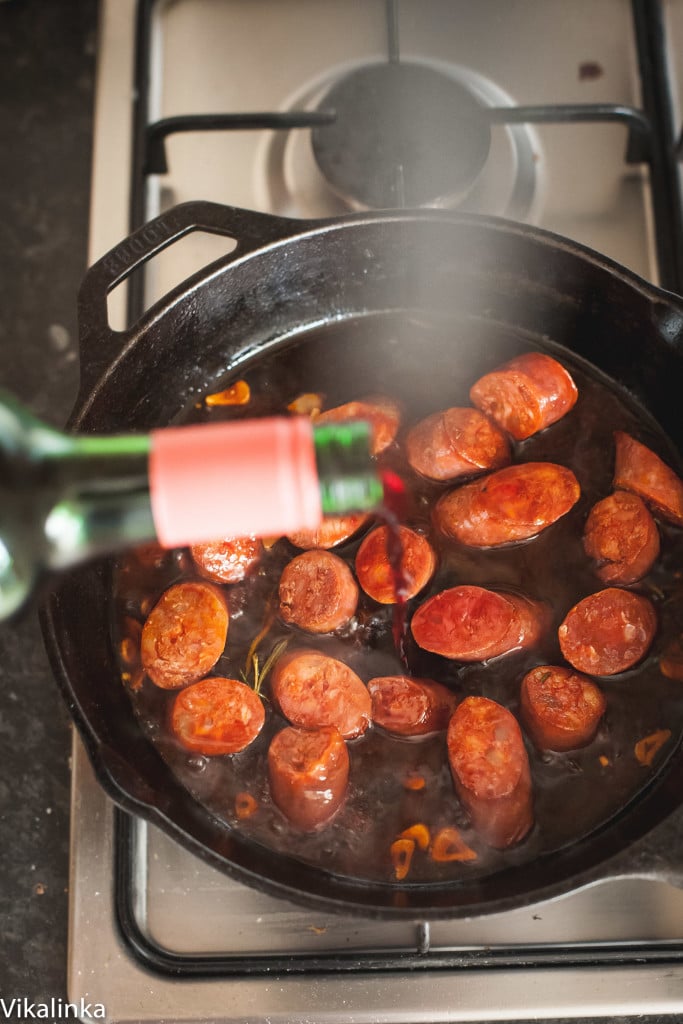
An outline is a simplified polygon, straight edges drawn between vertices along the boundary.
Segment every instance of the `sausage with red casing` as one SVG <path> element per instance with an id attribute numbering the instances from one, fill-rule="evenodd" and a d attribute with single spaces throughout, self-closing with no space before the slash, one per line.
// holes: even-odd
<path id="1" fill-rule="evenodd" d="M 448 589 L 430 598 L 419 607 L 412 619 L 411 628 L 416 643 L 422 648 L 449 658 L 468 662 L 481 661 L 514 651 L 531 647 L 538 641 L 547 620 L 547 609 L 540 603 L 524 597 L 490 590 L 476 586 L 465 585 Z"/>
<path id="2" fill-rule="evenodd" d="M 475 409 L 453 407 L 429 416 L 414 426 L 409 432 L 406 439 L 406 451 L 409 463 L 416 472 L 430 480 L 445 481 L 473 475 L 503 467 L 510 462 L 510 447 L 505 434 L 483 414 Z"/>
<path id="3" fill-rule="evenodd" d="M 294 826 L 304 831 L 313 831 L 328 823 L 344 801 L 348 785 L 349 759 L 346 743 L 335 727 L 323 727 L 313 731 L 288 727 L 274 736 L 268 752 L 268 769 L 271 794 L 275 804 Z"/>
<path id="4" fill-rule="evenodd" d="M 280 615 L 284 622 L 315 634 L 330 632 L 348 623 L 355 613 L 358 599 L 358 588 L 349 567 L 341 558 L 325 550 L 315 549 L 297 556 L 284 567 L 279 586 Z"/>
<path id="5" fill-rule="evenodd" d="M 522 680 L 520 699 L 520 711 L 523 723 L 537 747 L 542 750 L 565 751 L 583 747 L 593 740 L 606 706 L 605 698 L 598 686 L 586 676 L 566 667 L 544 665 L 531 670 Z"/>
<path id="6" fill-rule="evenodd" d="M 468 697 L 456 709 L 449 724 L 447 736 L 448 759 L 457 796 L 470 815 L 473 827 L 487 844 L 499 849 L 504 849 L 522 840 L 533 826 L 533 814 L 531 780 L 528 757 L 517 721 L 509 711 L 495 702 L 483 697 Z"/>
<path id="7" fill-rule="evenodd" d="M 576 385 L 567 370 L 556 360 L 542 353 L 530 352 L 516 358 L 479 379 L 470 389 L 470 399 L 475 406 L 490 417 L 517 440 L 522 440 L 555 423 L 572 409 L 578 398 Z"/>
<path id="8" fill-rule="evenodd" d="M 216 676 L 203 679 L 187 687 L 177 694 L 171 710 L 171 727 L 175 736 L 186 749 L 209 756 L 232 754 L 242 751 L 258 736 L 264 724 L 265 714 L 261 698 L 248 686 L 238 680 Z"/>
<path id="9" fill-rule="evenodd" d="M 444 686 L 431 680 L 416 679 L 408 676 L 389 676 L 372 678 L 367 684 L 372 700 L 372 714 L 373 722 L 392 734 L 408 737 L 423 736 L 446 729 L 451 715 L 457 703 L 457 696 Z"/>
<path id="10" fill-rule="evenodd" d="M 161 688 L 174 689 L 202 678 L 212 669 L 223 652 L 227 636 L 229 617 L 226 604 L 220 592 L 212 584 L 196 582 L 184 582 L 171 587 L 165 592 L 152 610 L 143 627 L 141 641 L 141 658 L 144 669 L 154 683 Z"/>
<path id="11" fill-rule="evenodd" d="M 369 519 L 368 515 L 361 513 L 345 516 L 333 516 L 324 518 L 320 526 L 315 530 L 306 530 L 290 534 L 286 537 L 294 546 L 305 549 L 319 548 L 328 549 L 339 545 L 354 535 Z"/>
<path id="12" fill-rule="evenodd" d="M 445 535 L 471 547 L 494 547 L 534 537 L 568 513 L 580 497 L 580 487 L 574 473 L 566 467 L 550 463 L 523 463 L 504 468 L 481 479 L 448 492 L 440 498 L 435 507 L 433 517 L 436 526 Z"/>
<path id="13" fill-rule="evenodd" d="M 257 566 L 263 552 L 263 545 L 260 539 L 253 537 L 228 538 L 192 545 L 190 551 L 193 560 L 203 575 L 219 583 L 232 583 L 241 581 L 253 572 Z"/>
<path id="14" fill-rule="evenodd" d="M 666 463 L 647 447 L 623 431 L 615 431 L 616 454 L 614 480 L 614 487 L 626 490 L 638 495 L 651 507 L 655 514 L 676 526 L 683 526 L 683 482 Z"/>
<path id="15" fill-rule="evenodd" d="M 369 533 L 360 544 L 355 561 L 356 575 L 363 590 L 377 602 L 385 604 L 395 603 L 397 599 L 394 575 L 389 559 L 388 548 L 389 528 L 381 525 Z M 401 547 L 401 571 L 403 578 L 404 590 L 403 599 L 410 599 L 426 586 L 436 569 L 436 554 L 426 538 L 405 526 L 400 526 L 398 530 Z"/>
<path id="16" fill-rule="evenodd" d="M 292 724 L 305 729 L 316 729 L 334 725 L 345 739 L 351 739 L 365 732 L 371 720 L 371 697 L 362 680 L 346 665 L 338 660 L 309 649 L 297 649 L 282 656 L 276 663 L 272 673 L 271 686 L 273 697 L 281 712 Z"/>
<path id="17" fill-rule="evenodd" d="M 376 455 L 381 453 L 393 442 L 400 424 L 400 411 L 398 405 L 392 400 L 384 396 L 371 396 L 362 400 L 352 401 L 325 411 L 316 418 L 315 423 L 320 424 L 335 422 L 347 422 L 353 420 L 363 420 L 369 422 L 371 427 L 371 454 Z"/>
<path id="18" fill-rule="evenodd" d="M 617 491 L 594 505 L 587 519 L 583 536 L 583 545 L 587 555 L 597 562 L 596 575 L 605 583 L 631 584 L 647 574 L 657 558 L 660 548 L 659 535 L 656 524 L 641 498 L 625 491 Z"/>
<path id="19" fill-rule="evenodd" d="M 629 669 L 645 656 L 653 640 L 657 625 L 656 612 L 648 599 L 632 592 L 616 588 L 607 588 L 585 598 L 570 610 L 558 630 L 559 643 L 564 658 L 578 671 L 597 676 L 612 675 Z"/>

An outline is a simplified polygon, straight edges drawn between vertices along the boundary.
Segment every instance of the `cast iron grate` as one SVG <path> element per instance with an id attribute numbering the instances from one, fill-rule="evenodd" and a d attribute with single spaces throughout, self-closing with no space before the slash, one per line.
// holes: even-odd
<path id="1" fill-rule="evenodd" d="M 624 160 L 629 164 L 646 163 L 650 168 L 658 261 L 662 286 L 674 291 L 683 292 L 683 218 L 677 173 L 678 150 L 672 118 L 671 100 L 666 75 L 667 58 L 661 0 L 632 0 L 632 14 L 637 47 L 643 106 L 641 110 L 623 104 L 576 104 L 493 107 L 484 110 L 485 130 L 495 124 L 524 124 L 617 123 L 628 129 Z M 335 110 L 182 115 L 149 122 L 149 59 L 153 0 L 140 0 L 138 11 L 136 74 L 137 82 L 131 215 L 131 231 L 144 222 L 144 181 L 148 174 L 164 174 L 168 169 L 165 141 L 172 135 L 181 132 L 314 129 L 318 132 L 335 122 Z M 387 63 L 400 64 L 399 0 L 385 0 Z M 140 308 L 140 286 L 131 288 L 131 312 Z"/>
<path id="2" fill-rule="evenodd" d="M 593 967 L 604 968 L 628 964 L 671 964 L 683 962 L 683 943 L 666 941 L 655 943 L 637 942 L 613 943 L 595 942 L 544 944 L 529 943 L 464 949 L 440 949 L 432 946 L 429 922 L 415 922 L 414 948 L 398 952 L 337 951 L 324 954 L 260 954 L 256 955 L 228 954 L 180 954 L 163 946 L 145 933 L 138 919 L 135 901 L 135 857 L 134 824 L 127 813 L 117 809 L 115 815 L 115 900 L 117 924 L 127 950 L 145 967 L 161 975 L 189 978 L 216 977 L 250 977 L 305 974 L 324 975 L 357 972 L 381 972 L 389 974 L 423 970 L 463 971 L 539 967 Z"/>

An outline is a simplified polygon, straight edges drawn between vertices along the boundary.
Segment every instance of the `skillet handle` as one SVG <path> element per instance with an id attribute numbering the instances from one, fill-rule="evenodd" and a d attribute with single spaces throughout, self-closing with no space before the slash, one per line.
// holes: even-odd
<path id="1" fill-rule="evenodd" d="M 658 297 L 654 307 L 659 333 L 663 340 L 678 352 L 683 354 L 683 297 L 672 292 L 657 289 Z"/>
<path id="2" fill-rule="evenodd" d="M 205 201 L 193 201 L 176 206 L 144 225 L 93 264 L 86 273 L 78 293 L 78 314 L 81 373 L 81 394 L 87 393 L 136 332 L 135 326 L 123 331 L 112 330 L 108 320 L 107 295 L 132 272 L 152 257 L 191 232 L 198 230 L 233 238 L 237 247 L 220 260 L 229 262 L 267 243 L 287 236 L 300 226 L 301 222 Z"/>

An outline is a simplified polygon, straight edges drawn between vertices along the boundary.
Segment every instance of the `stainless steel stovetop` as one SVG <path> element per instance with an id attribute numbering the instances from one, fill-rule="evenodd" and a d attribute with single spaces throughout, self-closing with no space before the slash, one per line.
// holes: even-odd
<path id="1" fill-rule="evenodd" d="M 69 999 L 104 1002 L 112 1021 L 322 1022 L 438 1022 L 683 1013 L 683 891 L 663 882 L 621 877 L 557 900 L 501 915 L 428 925 L 330 917 L 285 904 L 230 881 L 142 821 L 119 817 L 95 780 L 80 741 L 74 741 Z M 384 0 L 162 0 L 151 4 L 149 121 L 180 114 L 299 109 L 316 105 L 329 83 L 352 68 L 387 55 Z M 487 104 L 592 103 L 641 104 L 631 4 L 626 0 L 520 0 L 514 3 L 401 0 L 398 6 L 402 56 L 427 64 L 468 85 Z M 656 282 L 667 278 L 658 262 L 648 170 L 625 161 L 626 130 L 619 123 L 496 127 L 488 163 L 460 207 L 530 221 L 587 243 Z M 326 185 L 312 158 L 308 132 L 245 132 L 179 133 L 166 140 L 169 173 L 147 177 L 141 199 L 145 219 L 181 201 L 200 198 L 303 218 L 340 212 L 343 206 Z M 129 232 L 137 0 L 102 0 L 89 258 L 94 260 Z M 225 250 L 227 242 L 196 233 L 154 260 L 146 273 L 145 298 L 149 302 Z M 663 3 L 670 40 L 683 42 L 683 0 Z M 110 295 L 110 319 L 115 327 L 126 319 L 125 285 Z M 671 61 L 673 117 L 680 121 L 682 90 Z M 424 958 L 424 967 L 402 970 L 401 959 Z M 648 962 L 643 950 L 661 953 L 661 962 Z"/>

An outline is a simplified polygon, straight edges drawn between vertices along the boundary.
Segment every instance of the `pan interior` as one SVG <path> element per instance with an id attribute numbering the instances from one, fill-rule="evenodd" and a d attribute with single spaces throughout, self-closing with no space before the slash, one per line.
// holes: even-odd
<path id="1" fill-rule="evenodd" d="M 576 355 L 544 339 L 485 320 L 392 313 L 360 316 L 303 331 L 232 367 L 210 387 L 217 392 L 241 377 L 251 385 L 251 401 L 246 407 L 190 407 L 183 418 L 197 422 L 285 412 L 287 405 L 305 391 L 322 394 L 326 408 L 375 393 L 397 399 L 404 413 L 398 444 L 379 458 L 406 478 L 413 498 L 410 524 L 427 533 L 439 553 L 439 568 L 428 589 L 410 602 L 411 612 L 428 597 L 450 586 L 466 583 L 517 590 L 551 605 L 553 624 L 537 649 L 467 666 L 424 652 L 408 640 L 411 674 L 443 682 L 462 696 L 478 694 L 497 700 L 517 714 L 520 679 L 535 664 L 563 664 L 557 641 L 557 626 L 576 601 L 602 587 L 582 550 L 581 533 L 590 507 L 611 492 L 615 429 L 627 430 L 673 464 L 677 454 L 654 420 L 626 391 Z M 349 745 L 351 776 L 349 798 L 333 822 L 318 833 L 304 835 L 290 827 L 270 801 L 265 760 L 271 736 L 286 724 L 267 700 L 264 732 L 243 754 L 209 759 L 180 749 L 166 726 L 171 695 L 146 680 L 129 694 L 139 725 L 182 784 L 223 828 L 266 850 L 292 859 L 349 884 L 393 885 L 390 844 L 405 827 L 422 822 L 432 830 L 455 825 L 478 859 L 464 863 L 435 863 L 426 852 L 415 851 L 407 883 L 417 888 L 472 888 L 501 873 L 520 872 L 614 826 L 646 791 L 656 789 L 679 745 L 683 726 L 683 688 L 660 673 L 659 656 L 683 629 L 683 589 L 677 576 L 683 553 L 681 532 L 661 524 L 662 553 L 651 573 L 633 589 L 653 600 L 659 619 L 658 635 L 646 659 L 632 670 L 598 681 L 607 699 L 607 711 L 595 740 L 586 748 L 565 754 L 539 753 L 527 739 L 533 780 L 536 824 L 528 837 L 513 850 L 492 851 L 476 836 L 455 796 L 449 774 L 444 734 L 418 741 L 398 740 L 375 728 Z M 452 406 L 468 406 L 470 385 L 482 374 L 516 355 L 534 349 L 546 350 L 568 366 L 580 390 L 577 406 L 557 424 L 513 447 L 513 462 L 551 461 L 572 467 L 580 482 L 583 496 L 569 514 L 532 540 L 502 549 L 476 551 L 445 542 L 431 529 L 430 508 L 447 487 L 420 480 L 405 463 L 401 442 L 407 429 L 428 414 Z M 347 662 L 363 679 L 402 672 L 391 636 L 391 610 L 362 594 L 356 619 L 344 632 L 315 638 L 288 628 L 275 619 L 260 648 L 263 660 L 278 640 L 313 647 Z M 115 565 L 111 625 L 116 650 L 126 649 L 130 659 L 119 666 L 128 680 L 139 678 L 126 641 L 167 586 L 184 578 L 198 578 L 186 549 L 157 557 L 132 554 Z M 231 616 L 228 644 L 213 673 L 240 678 L 249 646 L 262 627 L 283 567 L 298 551 L 283 537 L 266 552 L 258 575 L 225 588 Z M 634 755 L 635 742 L 664 728 L 672 734 L 649 768 Z M 235 814 L 235 797 L 246 790 L 257 800 L 258 812 L 242 821 Z M 352 566 L 360 535 L 334 550 Z M 404 781 L 413 774 L 425 778 L 424 790 L 407 790 Z"/>

